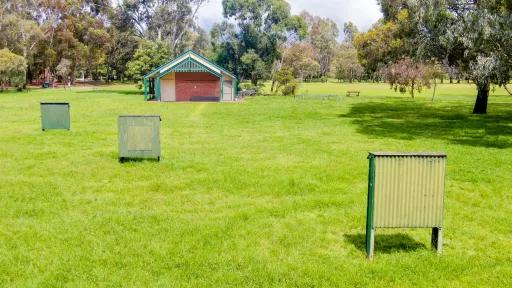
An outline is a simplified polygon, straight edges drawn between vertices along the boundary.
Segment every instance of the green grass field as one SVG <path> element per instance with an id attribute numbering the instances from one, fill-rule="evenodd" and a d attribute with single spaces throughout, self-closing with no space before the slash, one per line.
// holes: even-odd
<path id="1" fill-rule="evenodd" d="M 476 91 L 472 85 L 440 85 L 435 102 L 430 101 L 432 90 L 426 90 L 414 100 L 392 91 L 384 84 L 363 84 L 315 83 L 301 85 L 301 93 L 342 95 L 348 90 L 361 90 L 361 97 L 344 98 L 340 101 L 304 100 L 282 97 L 251 97 L 240 103 L 165 103 L 145 102 L 133 85 L 99 87 L 95 89 L 47 90 L 0 94 L 0 282 L 3 287 L 416 287 L 510 287 L 512 276 L 512 163 L 512 98 L 499 89 L 491 94 L 488 115 L 470 115 Z M 368 163 L 367 152 L 376 150 L 405 151 L 444 151 L 449 155 L 445 208 L 444 256 L 439 257 L 430 249 L 430 229 L 383 229 L 377 231 L 375 258 L 372 262 L 366 260 L 364 250 Z M 121 163 L 117 161 L 117 116 L 123 114 L 158 114 L 162 116 L 162 160 Z M 72 117 L 71 131 L 40 131 L 39 101 L 70 101 Z"/>

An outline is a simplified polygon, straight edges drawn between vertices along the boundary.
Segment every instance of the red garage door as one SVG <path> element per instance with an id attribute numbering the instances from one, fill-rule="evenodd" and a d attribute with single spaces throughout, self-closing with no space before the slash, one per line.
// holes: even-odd
<path id="1" fill-rule="evenodd" d="M 176 101 L 200 101 L 202 100 L 207 101 L 218 100 L 220 95 L 220 79 L 210 73 L 200 72 L 180 72 L 176 74 Z"/>

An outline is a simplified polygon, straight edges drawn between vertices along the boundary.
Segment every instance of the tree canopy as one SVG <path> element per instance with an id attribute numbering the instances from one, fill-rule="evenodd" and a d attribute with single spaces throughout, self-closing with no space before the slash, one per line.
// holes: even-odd
<path id="1" fill-rule="evenodd" d="M 510 81 L 512 70 L 512 6 L 509 0 L 476 1 L 456 0 L 433 0 L 417 1 L 395 0 L 379 0 L 384 15 L 383 19 L 367 32 L 356 36 L 354 43 L 357 48 L 360 61 L 369 75 L 374 74 L 382 66 L 394 63 L 405 57 L 413 59 L 416 64 L 428 61 L 435 61 L 441 64 L 450 71 L 458 71 L 467 75 L 477 85 L 477 96 L 473 113 L 486 113 L 490 85 L 505 85 Z"/>
<path id="2" fill-rule="evenodd" d="M 2 92 L 7 84 L 13 86 L 20 88 L 25 84 L 25 79 L 27 64 L 24 57 L 15 54 L 8 50 L 5 48 L 0 50 L 0 87 Z"/>

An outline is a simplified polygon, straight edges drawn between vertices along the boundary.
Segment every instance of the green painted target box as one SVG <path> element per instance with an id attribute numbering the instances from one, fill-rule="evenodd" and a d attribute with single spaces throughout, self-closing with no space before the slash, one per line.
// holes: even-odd
<path id="1" fill-rule="evenodd" d="M 366 250 L 368 258 L 372 259 L 374 251 L 375 232 L 377 228 L 432 228 L 432 244 L 439 254 L 442 252 L 443 221 L 444 205 L 446 161 L 447 157 L 445 153 L 429 152 L 412 153 L 390 152 L 371 152 L 368 157 L 369 164 L 368 198 L 366 232 Z"/>
<path id="2" fill-rule="evenodd" d="M 155 159 L 159 161 L 161 156 L 160 143 L 160 126 L 161 118 L 157 115 L 124 115 L 118 117 L 118 130 L 119 160 L 122 161 L 130 159 Z"/>
<path id="3" fill-rule="evenodd" d="M 41 127 L 43 131 L 49 130 L 58 129 L 70 130 L 70 107 L 69 103 L 65 102 L 40 102 L 41 112 Z"/>

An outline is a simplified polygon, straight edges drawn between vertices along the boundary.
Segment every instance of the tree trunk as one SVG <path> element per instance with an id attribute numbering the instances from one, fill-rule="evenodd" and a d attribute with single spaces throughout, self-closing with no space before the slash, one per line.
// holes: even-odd
<path id="1" fill-rule="evenodd" d="M 432 98 L 432 103 L 434 100 L 436 91 L 437 85 L 436 79 L 434 77 L 434 86 Z"/>
<path id="2" fill-rule="evenodd" d="M 473 111 L 473 114 L 487 114 L 488 99 L 490 87 L 489 83 L 479 83 L 478 82 L 477 87 L 478 92 Z"/>

